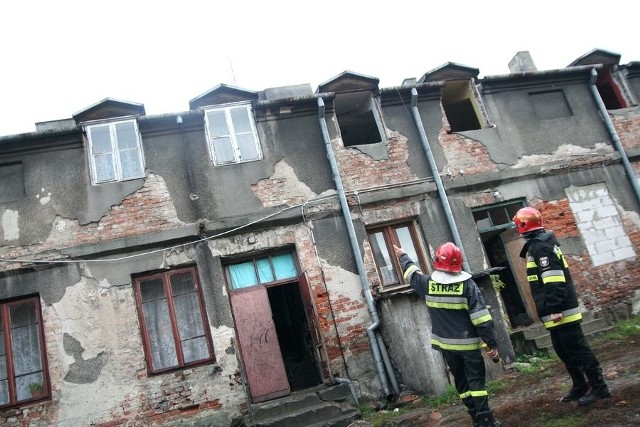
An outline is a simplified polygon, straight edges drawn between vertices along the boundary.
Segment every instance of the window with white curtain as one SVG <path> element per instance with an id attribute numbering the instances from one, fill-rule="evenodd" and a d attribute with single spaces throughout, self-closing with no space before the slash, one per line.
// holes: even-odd
<path id="1" fill-rule="evenodd" d="M 205 111 L 206 132 L 209 149 L 214 165 L 224 165 L 258 160 L 263 158 L 251 108 L 249 104 L 243 104 L 210 109 Z"/>

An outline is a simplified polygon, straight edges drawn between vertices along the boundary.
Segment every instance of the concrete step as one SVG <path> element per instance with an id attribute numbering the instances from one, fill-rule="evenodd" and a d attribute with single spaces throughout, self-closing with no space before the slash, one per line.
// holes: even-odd
<path id="1" fill-rule="evenodd" d="M 512 342 L 515 348 L 516 352 L 523 353 L 532 353 L 537 350 L 547 351 L 552 350 L 552 344 L 549 332 L 544 327 L 540 322 L 527 328 L 515 331 L 511 334 Z M 606 331 L 613 329 L 604 318 L 594 319 L 591 312 L 583 312 L 583 319 L 581 325 L 586 338 L 590 341 L 597 336 Z"/>
<path id="2" fill-rule="evenodd" d="M 323 385 L 307 390 L 296 392 L 291 395 L 269 401 L 251 405 L 249 414 L 244 417 L 244 424 L 248 427 L 306 427 L 318 425 L 337 427 L 348 426 L 352 420 L 360 417 L 360 413 L 352 397 L 350 387 L 345 384 L 330 386 Z"/>

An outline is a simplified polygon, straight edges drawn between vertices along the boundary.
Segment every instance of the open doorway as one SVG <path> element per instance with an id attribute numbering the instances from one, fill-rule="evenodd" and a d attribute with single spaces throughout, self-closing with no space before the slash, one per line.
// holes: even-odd
<path id="1" fill-rule="evenodd" d="M 500 268 L 496 273 L 505 285 L 500 294 L 510 325 L 514 329 L 531 325 L 537 318 L 535 307 L 526 277 L 526 273 L 521 264 L 523 260 L 518 256 L 523 243 L 519 235 L 514 229 L 511 219 L 520 208 L 524 206 L 523 201 L 512 201 L 474 209 L 473 214 L 480 237 L 490 266 Z"/>
<path id="2" fill-rule="evenodd" d="M 315 348 L 299 289 L 298 283 L 289 283 L 283 285 L 268 287 L 268 294 L 271 310 L 284 366 L 291 391 L 295 391 L 319 385 L 322 381 L 315 356 Z"/>

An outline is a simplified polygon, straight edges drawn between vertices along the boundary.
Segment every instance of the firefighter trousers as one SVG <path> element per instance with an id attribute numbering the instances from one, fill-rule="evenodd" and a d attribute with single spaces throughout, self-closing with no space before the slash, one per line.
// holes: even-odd
<path id="1" fill-rule="evenodd" d="M 442 350 L 444 358 L 453 376 L 456 389 L 460 397 L 467 408 L 474 413 L 481 413 L 489 411 L 488 397 L 485 382 L 485 365 L 481 350 L 461 351 Z"/>
<path id="2" fill-rule="evenodd" d="M 572 375 L 599 371 L 600 365 L 594 353 L 588 343 L 585 337 L 582 329 L 579 323 L 549 329 L 550 334 L 554 350 L 558 356 L 564 363 L 567 370 Z"/>

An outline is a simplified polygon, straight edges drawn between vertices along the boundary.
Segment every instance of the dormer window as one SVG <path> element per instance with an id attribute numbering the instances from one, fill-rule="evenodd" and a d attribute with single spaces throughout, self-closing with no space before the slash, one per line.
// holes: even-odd
<path id="1" fill-rule="evenodd" d="M 335 110 L 344 146 L 351 146 L 384 142 L 384 132 L 375 102 L 370 92 L 365 91 L 340 94 L 336 95 L 334 101 Z"/>
<path id="2" fill-rule="evenodd" d="M 144 177 L 144 160 L 139 133 L 136 120 L 132 119 L 109 123 L 105 123 L 85 126 L 89 143 L 89 151 L 93 184 L 125 181 Z"/>
<path id="3" fill-rule="evenodd" d="M 222 165 L 240 163 L 262 159 L 262 154 L 250 104 L 242 104 L 209 109 L 205 110 L 206 134 L 211 157 L 215 165 Z"/>

